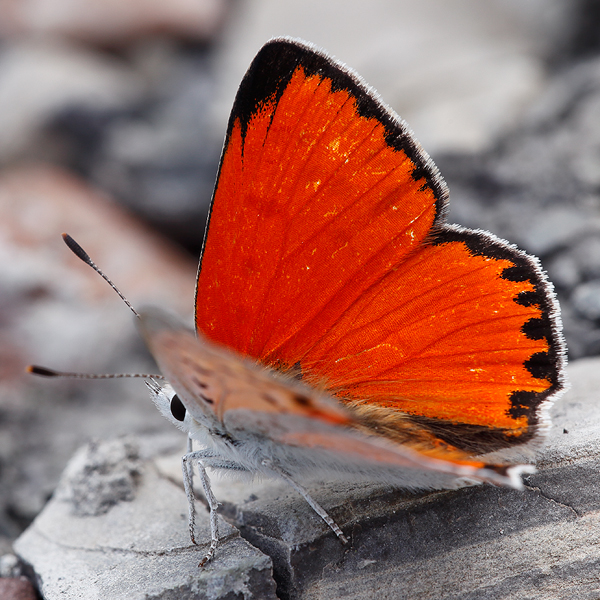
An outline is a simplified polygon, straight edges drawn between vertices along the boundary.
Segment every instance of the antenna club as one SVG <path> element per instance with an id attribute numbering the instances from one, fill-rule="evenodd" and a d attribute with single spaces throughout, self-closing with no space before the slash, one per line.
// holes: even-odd
<path id="1" fill-rule="evenodd" d="M 92 263 L 91 259 L 87 253 L 83 249 L 70 235 L 66 233 L 61 233 L 62 237 L 65 243 L 70 250 L 79 258 L 83 261 L 88 264 Z"/>
<path id="2" fill-rule="evenodd" d="M 115 285 L 92 260 L 88 254 L 83 249 L 69 234 L 63 232 L 62 236 L 65 243 L 72 252 L 79 258 L 98 273 L 112 288 L 129 308 L 135 316 L 139 318 L 139 315 L 130 303 Z"/>
<path id="3" fill-rule="evenodd" d="M 26 367 L 26 372 L 36 375 L 40 376 L 49 377 L 56 377 L 60 375 L 57 372 L 47 368 L 42 367 L 35 365 L 30 365 Z"/>

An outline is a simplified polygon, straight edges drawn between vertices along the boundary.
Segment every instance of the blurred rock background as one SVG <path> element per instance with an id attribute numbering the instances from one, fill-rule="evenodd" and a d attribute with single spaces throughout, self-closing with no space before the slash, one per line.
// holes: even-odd
<path id="1" fill-rule="evenodd" d="M 409 124 L 442 171 L 451 189 L 451 221 L 487 229 L 540 256 L 559 292 L 571 360 L 600 353 L 600 0 L 420 0 L 374 0 L 368 3 L 345 0 L 125 0 L 0 0 L 0 556 L 48 499 L 69 456 L 83 441 L 130 432 L 154 436 L 156 447 L 178 447 L 182 436 L 158 415 L 140 382 L 80 382 L 36 379 L 23 373 L 27 364 L 36 363 L 63 370 L 90 372 L 133 372 L 153 369 L 127 310 L 105 283 L 66 249 L 59 235 L 68 230 L 137 307 L 152 302 L 191 316 L 196 263 L 228 115 L 238 83 L 258 48 L 273 35 L 292 35 L 314 42 L 356 69 Z"/>

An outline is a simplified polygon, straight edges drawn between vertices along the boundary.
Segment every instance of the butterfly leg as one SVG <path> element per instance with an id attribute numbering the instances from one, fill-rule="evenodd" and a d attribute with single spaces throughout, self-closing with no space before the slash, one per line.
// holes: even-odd
<path id="1" fill-rule="evenodd" d="M 211 544 L 207 553 L 200 562 L 199 567 L 204 566 L 213 556 L 217 546 L 219 538 L 218 525 L 218 515 L 217 510 L 219 505 L 212 491 L 209 479 L 202 461 L 204 459 L 214 458 L 214 454 L 207 450 L 199 450 L 201 451 L 190 452 L 182 457 L 182 468 L 185 491 L 188 501 L 190 538 L 193 544 L 197 544 L 195 537 L 195 498 L 193 490 L 193 462 L 196 463 L 203 489 L 209 508 L 211 532 Z"/>
<path id="2" fill-rule="evenodd" d="M 300 494 L 311 507 L 324 521 L 338 537 L 343 544 L 347 544 L 348 540 L 337 524 L 320 504 L 319 504 L 309 495 L 308 491 L 291 478 L 285 471 L 276 466 L 270 461 L 263 461 L 263 465 L 284 480 Z"/>
<path id="3" fill-rule="evenodd" d="M 194 477 L 193 464 L 187 460 L 185 468 L 182 460 L 182 466 L 184 486 L 188 500 L 188 507 L 190 526 L 195 522 L 195 505 L 190 504 L 190 490 L 193 497 L 193 483 Z M 193 453 L 193 441 L 190 435 L 187 437 L 187 444 L 186 455 L 189 455 Z M 190 536 L 194 544 L 195 544 L 193 527 L 190 528 Z"/>

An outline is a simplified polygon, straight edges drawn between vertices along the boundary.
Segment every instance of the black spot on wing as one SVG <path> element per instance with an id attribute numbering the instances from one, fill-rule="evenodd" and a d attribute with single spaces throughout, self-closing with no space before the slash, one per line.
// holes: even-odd
<path id="1" fill-rule="evenodd" d="M 535 410 L 534 410 L 538 402 L 538 396 L 541 394 L 531 391 L 522 390 L 511 393 L 511 407 L 508 411 L 509 415 L 514 419 L 518 419 L 523 417 L 527 417 L 529 422 L 536 421 Z"/>
<path id="2" fill-rule="evenodd" d="M 214 400 L 200 393 L 199 396 L 203 401 L 211 405 L 215 404 L 214 403 Z"/>
<path id="3" fill-rule="evenodd" d="M 310 398 L 301 394 L 295 394 L 293 397 L 293 401 L 297 404 L 303 407 L 309 407 L 313 404 Z"/>

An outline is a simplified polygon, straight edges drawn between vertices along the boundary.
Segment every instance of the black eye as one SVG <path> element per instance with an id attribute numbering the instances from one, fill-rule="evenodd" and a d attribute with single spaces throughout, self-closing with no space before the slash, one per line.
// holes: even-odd
<path id="1" fill-rule="evenodd" d="M 179 421 L 184 421 L 186 413 L 186 409 L 177 395 L 174 395 L 171 401 L 170 408 L 172 414 L 175 419 Z"/>

